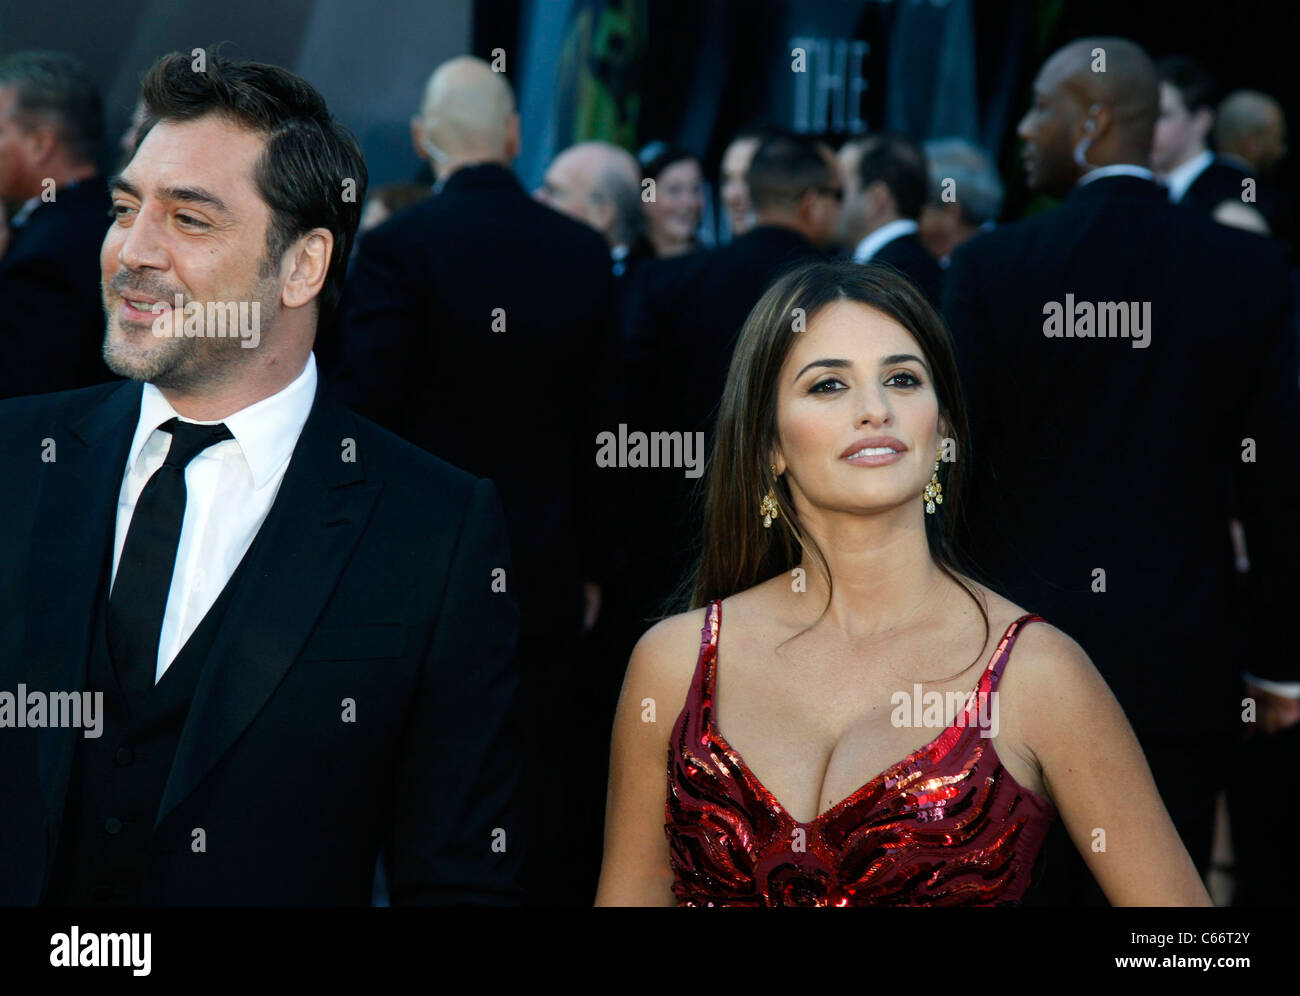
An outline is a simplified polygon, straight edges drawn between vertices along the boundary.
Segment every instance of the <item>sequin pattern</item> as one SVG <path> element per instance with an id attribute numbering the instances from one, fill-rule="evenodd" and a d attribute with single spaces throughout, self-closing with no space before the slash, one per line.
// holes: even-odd
<path id="1" fill-rule="evenodd" d="M 669 752 L 666 824 L 676 899 L 681 906 L 993 905 L 1019 902 L 1028 886 L 1034 862 L 1056 813 L 1049 800 L 1016 783 L 975 721 L 980 702 L 994 691 L 1020 627 L 1042 617 L 1026 614 L 1009 626 L 962 714 L 936 738 L 880 774 L 809 823 L 794 820 L 719 733 L 713 714 L 721 601 L 708 607 L 698 663 L 687 701 L 674 726 Z"/>

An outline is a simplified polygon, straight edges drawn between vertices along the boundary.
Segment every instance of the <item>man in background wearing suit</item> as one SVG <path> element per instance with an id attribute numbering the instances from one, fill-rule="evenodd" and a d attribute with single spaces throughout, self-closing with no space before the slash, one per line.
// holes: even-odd
<path id="1" fill-rule="evenodd" d="M 1291 598 L 1300 545 L 1295 516 L 1275 501 L 1300 485 L 1294 445 L 1300 434 L 1300 380 L 1283 257 L 1272 243 L 1169 203 L 1148 167 L 1158 96 L 1157 71 L 1141 48 L 1121 38 L 1076 41 L 1051 56 L 1034 81 L 1034 104 L 1020 123 L 1029 187 L 1066 198 L 1058 208 L 977 236 L 953 254 L 944 309 L 957 348 L 971 419 L 972 444 L 965 465 L 973 477 L 967 508 L 970 552 L 993 584 L 1076 639 L 1094 660 L 1132 722 L 1171 817 L 1203 875 L 1210 862 L 1215 801 L 1227 775 L 1225 760 L 1242 731 L 1242 666 L 1278 684 L 1299 679 Z M 1033 890 L 1040 900 L 1106 902 L 1059 824 L 1047 843 L 1046 876 Z M 1252 561 L 1248 604 L 1239 606 L 1228 522 L 1234 481 Z M 1246 692 L 1258 702 L 1262 727 L 1288 711 L 1288 702 L 1258 682 Z"/>
<path id="2" fill-rule="evenodd" d="M 607 243 L 586 225 L 539 203 L 525 191 L 508 166 L 518 151 L 519 123 L 510 84 L 483 60 L 461 56 L 441 65 L 431 76 L 412 131 L 438 175 L 434 196 L 396 215 L 362 238 L 345 293 L 340 324 L 340 396 L 350 405 L 404 438 L 496 483 L 507 515 L 515 570 L 503 583 L 518 596 L 520 607 L 521 710 L 526 732 L 524 783 L 526 903 L 591 905 L 596 882 L 579 890 L 571 865 L 572 815 L 565 785 L 575 779 L 574 760 L 602 755 L 585 743 L 575 755 L 570 741 L 583 677 L 575 665 L 580 637 L 595 620 L 610 547 L 607 518 L 620 512 L 601 489 L 612 482 L 594 461 L 598 431 L 617 429 L 612 410 L 618 339 L 614 283 Z"/>
<path id="3" fill-rule="evenodd" d="M 392 903 L 509 904 L 515 901 L 519 852 L 514 792 L 519 753 L 513 735 L 515 604 L 491 583 L 511 565 L 496 490 L 363 420 L 325 396 L 311 351 L 318 322 L 335 304 L 365 191 L 366 168 L 359 149 L 307 82 L 277 67 L 228 61 L 213 51 L 197 71 L 189 54 L 164 55 L 142 81 L 147 117 L 131 159 L 111 184 L 115 216 L 102 250 L 106 362 L 131 381 L 0 403 L 0 461 L 8 475 L 0 547 L 7 552 L 0 584 L 0 904 L 107 905 L 367 905 L 381 850 Z M 85 707 L 54 713 L 40 703 L 71 692 Z"/>
<path id="4" fill-rule="evenodd" d="M 908 277 L 937 309 L 940 303 L 942 270 L 917 233 L 929 190 L 929 171 L 925 154 L 920 145 L 901 135 L 886 133 L 848 143 L 840 150 L 839 159 L 845 178 L 845 198 L 837 240 L 851 251 L 853 260 L 860 263 L 881 262 L 891 265 Z"/>
<path id="5" fill-rule="evenodd" d="M 99 249 L 109 222 L 109 200 L 104 180 L 97 175 L 95 159 L 102 133 L 102 102 L 93 82 L 73 57 L 56 52 L 19 52 L 0 60 L 0 201 L 17 206 L 7 224 L 0 203 L 0 398 L 83 387 L 113 379 L 101 356 L 104 319 L 99 284 Z"/>
<path id="6" fill-rule="evenodd" d="M 1172 202 L 1185 204 L 1210 215 L 1220 222 L 1264 234 L 1268 233 L 1269 227 L 1263 215 L 1248 201 L 1246 179 L 1255 184 L 1254 174 L 1241 169 L 1241 164 L 1216 155 L 1208 148 L 1208 139 L 1215 120 L 1216 87 L 1211 76 L 1198 62 L 1186 56 L 1169 56 L 1156 63 L 1160 78 L 1160 109 L 1154 132 L 1151 165 L 1165 185 Z"/>

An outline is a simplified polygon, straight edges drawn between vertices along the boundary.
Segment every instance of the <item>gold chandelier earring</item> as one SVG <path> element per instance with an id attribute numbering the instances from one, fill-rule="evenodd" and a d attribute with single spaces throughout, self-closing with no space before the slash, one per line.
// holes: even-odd
<path id="1" fill-rule="evenodd" d="M 763 518 L 763 524 L 765 528 L 770 528 L 773 520 L 779 516 L 779 508 L 775 496 L 775 488 L 769 490 L 760 503 L 760 514 Z M 772 475 L 777 476 L 775 465 L 771 465 Z"/>
<path id="2" fill-rule="evenodd" d="M 942 486 L 938 479 L 938 475 L 942 453 L 942 449 L 937 456 L 932 478 L 925 488 L 923 498 L 925 502 L 925 511 L 929 514 L 935 514 L 937 505 L 943 503 Z"/>

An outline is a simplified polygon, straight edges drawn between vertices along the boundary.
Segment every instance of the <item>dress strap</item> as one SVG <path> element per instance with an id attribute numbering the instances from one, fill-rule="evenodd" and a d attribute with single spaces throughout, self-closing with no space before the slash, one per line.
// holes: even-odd
<path id="1" fill-rule="evenodd" d="M 717 644 L 720 625 L 721 599 L 715 599 L 708 605 L 701 633 L 701 644 L 693 683 L 697 689 L 699 694 L 711 698 L 713 694 L 714 677 L 716 670 Z"/>
<path id="2" fill-rule="evenodd" d="M 993 661 L 989 668 L 991 676 L 991 686 L 996 688 L 1006 664 L 1015 641 L 1025 624 L 1035 621 L 1045 621 L 1042 616 L 1032 613 L 1027 613 L 1011 623 L 1001 639 L 995 652 Z"/>

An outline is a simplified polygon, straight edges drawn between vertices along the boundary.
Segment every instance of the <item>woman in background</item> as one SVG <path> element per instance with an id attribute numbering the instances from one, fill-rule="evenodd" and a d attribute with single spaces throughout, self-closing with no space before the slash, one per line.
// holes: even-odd
<path id="1" fill-rule="evenodd" d="M 643 206 L 646 222 L 646 233 L 655 255 L 661 257 L 680 255 L 701 247 L 696 234 L 700 226 L 703 209 L 703 175 L 699 161 L 690 151 L 680 146 L 654 142 L 642 149 L 638 157 L 642 167 L 643 180 L 654 180 L 654 197 L 648 200 L 643 192 Z"/>

